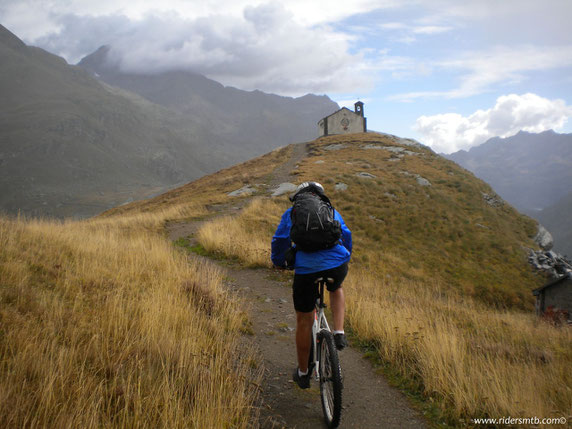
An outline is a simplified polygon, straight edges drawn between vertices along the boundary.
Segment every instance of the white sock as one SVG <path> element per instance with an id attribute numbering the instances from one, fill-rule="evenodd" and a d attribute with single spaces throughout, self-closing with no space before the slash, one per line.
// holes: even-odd
<path id="1" fill-rule="evenodd" d="M 344 330 L 334 330 L 333 333 L 334 335 L 339 334 L 345 334 Z"/>
<path id="2" fill-rule="evenodd" d="M 301 376 L 306 376 L 308 373 L 309 369 L 308 369 L 304 372 L 302 372 L 298 367 L 298 375 Z"/>

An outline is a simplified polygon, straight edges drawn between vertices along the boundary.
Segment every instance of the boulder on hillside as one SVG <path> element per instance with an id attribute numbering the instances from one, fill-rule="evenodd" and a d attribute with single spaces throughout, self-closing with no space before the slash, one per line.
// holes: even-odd
<path id="1" fill-rule="evenodd" d="M 241 188 L 231 192 L 227 194 L 228 196 L 233 197 L 244 196 L 248 196 L 253 194 L 256 192 L 256 188 L 250 185 L 246 185 Z"/>
<path id="2" fill-rule="evenodd" d="M 361 178 L 372 179 L 376 178 L 376 176 L 372 174 L 365 172 L 358 172 L 360 173 L 356 173 L 356 177 L 357 176 Z"/>
<path id="3" fill-rule="evenodd" d="M 335 191 L 343 191 L 347 190 L 348 186 L 347 184 L 342 182 L 337 182 L 334 187 Z"/>
<path id="4" fill-rule="evenodd" d="M 534 240 L 542 249 L 547 251 L 552 249 L 553 245 L 553 238 L 549 231 L 540 224 L 538 226 L 538 231 L 534 239 Z"/>
<path id="5" fill-rule="evenodd" d="M 297 186 L 291 183 L 287 182 L 283 183 L 282 182 L 279 186 L 274 189 L 271 195 L 274 197 L 282 195 L 287 193 L 294 192 L 297 188 Z"/>

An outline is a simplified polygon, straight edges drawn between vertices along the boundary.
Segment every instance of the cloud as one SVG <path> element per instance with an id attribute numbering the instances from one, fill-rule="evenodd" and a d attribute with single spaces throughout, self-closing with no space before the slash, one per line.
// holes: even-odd
<path id="1" fill-rule="evenodd" d="M 413 33 L 418 34 L 430 35 L 443 33 L 446 32 L 453 30 L 453 27 L 449 26 L 427 25 L 429 26 L 425 26 L 413 27 L 412 29 Z"/>
<path id="2" fill-rule="evenodd" d="M 122 15 L 103 15 L 95 16 L 72 14 L 52 16 L 52 21 L 58 30 L 36 39 L 34 44 L 64 57 L 73 64 L 105 43 L 112 46 L 110 56 L 124 72 L 153 73 L 176 69 L 189 70 L 203 74 L 224 84 L 246 89 L 255 89 L 287 95 L 301 95 L 309 92 L 320 93 L 364 92 L 372 89 L 374 77 L 368 72 L 368 60 L 362 52 L 350 51 L 353 38 L 325 23 L 309 26 L 298 23 L 294 14 L 277 2 L 244 7 L 241 15 L 212 14 L 189 19 L 174 11 L 154 12 L 137 19 Z"/>
<path id="3" fill-rule="evenodd" d="M 430 116 L 422 116 L 417 119 L 414 129 L 423 136 L 422 141 L 439 153 L 451 153 L 462 149 L 466 150 L 480 144 L 493 137 L 507 137 L 513 135 L 522 130 L 536 133 L 552 129 L 558 130 L 564 126 L 568 118 L 572 116 L 572 106 L 568 106 L 562 99 L 550 100 L 531 93 L 521 95 L 511 94 L 497 98 L 495 106 L 487 110 L 479 110 L 466 117 L 456 113 L 448 113 Z"/>
<path id="4" fill-rule="evenodd" d="M 9 28 L 21 38 L 27 41 L 36 39 L 50 32 L 55 32 L 59 31 L 58 25 L 51 20 L 50 13 L 43 8 L 37 8 L 31 13 L 29 5 L 25 3 L 11 2 L 0 3 L 0 20 L 1 24 Z"/>
<path id="5" fill-rule="evenodd" d="M 414 24 L 409 25 L 402 22 L 388 22 L 377 25 L 380 29 L 393 34 L 390 38 L 393 42 L 401 43 L 407 45 L 417 42 L 419 36 L 430 36 L 439 35 L 454 30 L 454 27 L 449 25 L 439 25 L 435 23 L 430 25 Z"/>
<path id="6" fill-rule="evenodd" d="M 262 6 L 266 4 L 279 4 L 292 13 L 296 22 L 308 26 L 338 21 L 352 15 L 365 13 L 379 9 L 390 9 L 399 7 L 403 5 L 404 0 L 353 0 L 349 9 L 347 0 L 329 0 L 326 8 L 322 2 L 309 2 L 305 0 L 166 0 L 159 1 L 138 0 L 2 0 L 0 4 L 0 15 L 4 18 L 8 17 L 9 24 L 13 24 L 14 11 L 20 11 L 28 15 L 43 14 L 51 13 L 54 17 L 69 14 L 94 17 L 99 16 L 122 15 L 132 20 L 140 20 L 151 14 L 162 13 L 176 11 L 182 18 L 191 19 L 219 14 L 224 11 L 225 15 L 237 17 L 242 15 L 245 8 Z"/>
<path id="7" fill-rule="evenodd" d="M 536 71 L 544 71 L 572 66 L 572 45 L 565 46 L 532 46 L 498 47 L 485 51 L 477 51 L 464 53 L 459 58 L 433 61 L 429 66 L 434 70 L 440 73 L 459 73 L 458 84 L 455 88 L 445 91 L 422 91 L 396 94 L 387 98 L 391 100 L 408 102 L 418 98 L 463 98 L 484 93 L 501 84 L 514 84 L 519 83 L 527 79 L 527 74 Z"/>
<path id="8" fill-rule="evenodd" d="M 559 43 L 563 40 L 570 40 L 569 19 L 572 13 L 572 2 L 563 0 L 506 0 L 502 1 L 494 0 L 464 1 L 452 0 L 420 0 L 415 10 L 422 10 L 423 15 L 417 20 L 418 24 L 435 25 L 440 25 L 444 23 L 460 28 L 471 28 L 473 33 L 479 40 L 490 44 L 490 40 L 501 44 L 532 43 L 550 45 Z"/>

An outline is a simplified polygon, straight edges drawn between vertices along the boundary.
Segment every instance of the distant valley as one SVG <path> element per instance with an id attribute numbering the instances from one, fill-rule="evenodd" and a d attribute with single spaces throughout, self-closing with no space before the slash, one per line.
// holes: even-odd
<path id="1" fill-rule="evenodd" d="M 520 132 L 514 136 L 506 138 L 493 138 L 479 146 L 466 151 L 461 151 L 445 156 L 472 172 L 478 177 L 491 185 L 499 195 L 522 212 L 538 220 L 552 233 L 555 243 L 555 250 L 572 258 L 572 218 L 571 214 L 572 202 L 572 134 L 558 134 L 551 130 L 537 134 Z"/>

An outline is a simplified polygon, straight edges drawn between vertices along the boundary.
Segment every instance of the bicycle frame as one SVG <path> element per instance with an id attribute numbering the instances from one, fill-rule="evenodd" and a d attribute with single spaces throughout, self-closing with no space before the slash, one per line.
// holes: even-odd
<path id="1" fill-rule="evenodd" d="M 324 288 L 327 280 L 322 278 L 316 279 L 319 289 L 319 294 L 315 304 L 314 317 L 314 321 L 312 327 L 312 348 L 311 346 L 312 353 L 311 360 L 314 366 L 313 370 L 313 374 L 316 381 L 319 381 L 321 368 L 320 369 L 319 358 L 320 349 L 318 346 L 318 333 L 323 329 L 330 330 L 325 313 L 325 308 L 327 307 L 324 301 Z"/>
<path id="2" fill-rule="evenodd" d="M 324 292 L 325 284 L 335 282 L 330 278 L 319 278 L 314 282 L 318 284 L 318 298 L 315 303 L 314 320 L 312 327 L 311 346 L 311 354 L 309 358 L 309 368 L 313 372 L 311 374 L 320 385 L 320 393 L 324 415 L 329 428 L 334 428 L 338 426 L 341 418 L 342 402 L 342 391 L 343 387 L 341 369 L 337 352 L 334 342 L 334 338 L 328 324 L 325 314 Z M 323 366 L 319 363 L 323 362 Z"/>

